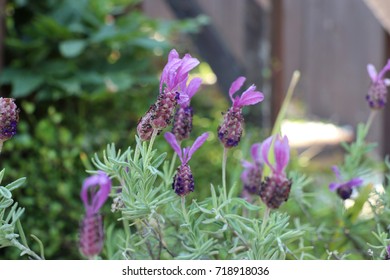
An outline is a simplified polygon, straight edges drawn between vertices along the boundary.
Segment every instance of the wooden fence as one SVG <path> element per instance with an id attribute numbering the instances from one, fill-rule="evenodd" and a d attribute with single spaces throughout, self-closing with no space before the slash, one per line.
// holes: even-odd
<path id="1" fill-rule="evenodd" d="M 234 0 L 196 0 L 199 5 L 210 18 L 213 25 L 221 36 L 222 40 L 247 73 L 248 59 L 248 29 L 248 5 L 255 2 L 264 12 L 258 23 L 265 31 L 259 34 L 263 37 L 252 38 L 253 42 L 260 41 L 258 49 L 260 61 L 258 63 L 266 70 L 267 65 L 271 67 L 272 72 L 280 75 L 270 83 L 273 87 L 272 96 L 282 96 L 295 69 L 302 71 L 302 77 L 295 96 L 304 104 L 309 116 L 332 121 L 340 125 L 353 125 L 366 120 L 370 111 L 364 98 L 370 81 L 366 69 L 368 62 L 380 69 L 386 61 L 386 53 L 388 42 L 383 28 L 363 1 L 349 0 L 285 0 L 281 1 L 251 0 L 240 1 Z M 382 112 L 373 125 L 370 135 L 370 139 L 383 139 L 380 143 L 384 153 L 390 154 L 389 112 L 390 106 L 386 107 L 386 113 Z M 144 0 L 144 10 L 152 17 L 172 18 L 174 14 L 165 1 Z M 268 87 L 263 75 L 260 79 L 264 87 Z M 278 107 L 278 100 L 274 100 L 272 105 Z M 268 71 L 260 71 L 259 76 Z M 275 32 L 281 33 L 275 37 Z M 281 4 L 275 6 L 275 2 Z"/>

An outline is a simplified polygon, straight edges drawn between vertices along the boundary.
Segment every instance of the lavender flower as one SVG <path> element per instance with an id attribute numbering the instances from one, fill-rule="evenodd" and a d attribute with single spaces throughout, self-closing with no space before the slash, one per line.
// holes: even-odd
<path id="1" fill-rule="evenodd" d="M 389 59 L 383 69 L 378 74 L 375 68 L 372 64 L 368 64 L 367 67 L 368 73 L 371 79 L 371 84 L 369 88 L 368 93 L 366 96 L 367 101 L 369 105 L 372 109 L 382 109 L 386 105 L 387 101 L 387 86 L 390 86 L 390 79 L 385 79 L 384 76 L 386 72 L 390 70 L 390 59 Z"/>
<path id="2" fill-rule="evenodd" d="M 289 146 L 288 139 L 285 135 L 283 138 L 279 135 L 271 136 L 264 141 L 261 147 L 261 155 L 264 161 L 271 169 L 271 175 L 264 180 L 261 184 L 260 191 L 259 193 L 262 200 L 269 208 L 279 208 L 283 202 L 288 200 L 292 182 L 286 176 L 285 169 L 289 161 Z M 273 141 L 273 152 L 275 159 L 275 164 L 270 163 L 269 153 L 272 145 Z"/>
<path id="3" fill-rule="evenodd" d="M 19 111 L 17 108 L 16 104 L 14 103 L 14 99 L 10 98 L 4 98 L 0 97 L 0 143 L 1 143 L 11 138 L 16 134 L 16 130 L 19 119 Z"/>
<path id="4" fill-rule="evenodd" d="M 388 247 L 387 245 L 386 251 L 385 260 L 390 260 L 390 244 Z"/>
<path id="5" fill-rule="evenodd" d="M 258 194 L 260 190 L 262 176 L 263 166 L 263 161 L 260 154 L 261 143 L 256 143 L 251 146 L 251 155 L 253 162 L 243 160 L 242 163 L 244 170 L 241 175 L 241 179 L 243 183 L 244 188 L 243 192 L 251 195 Z"/>
<path id="6" fill-rule="evenodd" d="M 208 137 L 209 135 L 208 133 L 204 133 L 195 140 L 192 146 L 181 149 L 180 145 L 177 140 L 173 133 L 167 132 L 164 136 L 166 140 L 171 146 L 178 156 L 181 161 L 181 165 L 177 168 L 177 172 L 173 179 L 172 187 L 177 195 L 181 196 L 185 196 L 190 192 L 194 192 L 194 181 L 193 177 L 192 172 L 188 163 L 192 156 L 195 151 L 201 147 Z"/>
<path id="7" fill-rule="evenodd" d="M 111 181 L 107 174 L 101 171 L 100 170 L 97 174 L 89 177 L 83 182 L 81 193 L 81 198 L 84 204 L 86 211 L 85 216 L 80 225 L 80 250 L 84 256 L 91 258 L 101 252 L 103 245 L 104 237 L 102 217 L 99 211 L 107 199 L 111 190 Z"/>
<path id="8" fill-rule="evenodd" d="M 224 114 L 224 118 L 222 124 L 218 128 L 218 136 L 220 140 L 226 148 L 231 148 L 238 145 L 242 135 L 243 130 L 244 120 L 242 113 L 242 107 L 256 104 L 264 100 L 264 95 L 260 92 L 256 90 L 256 86 L 254 85 L 251 86 L 240 96 L 233 98 L 233 96 L 243 85 L 246 79 L 245 77 L 238 77 L 232 84 L 229 90 L 229 94 L 232 101 L 232 107 L 228 109 L 227 113 Z"/>
<path id="9" fill-rule="evenodd" d="M 344 200 L 350 198 L 352 193 L 354 187 L 355 188 L 361 186 L 363 182 L 363 180 L 359 178 L 354 178 L 348 181 L 343 181 L 339 168 L 336 166 L 332 166 L 332 170 L 335 174 L 336 177 L 339 182 L 333 182 L 329 184 L 329 189 L 332 191 L 336 191 L 339 196 Z"/>
<path id="10" fill-rule="evenodd" d="M 156 102 L 152 105 L 150 107 L 146 114 L 139 120 L 137 127 L 138 136 L 143 140 L 150 140 L 154 130 L 161 131 L 171 123 L 174 111 L 177 104 L 181 104 L 188 101 L 188 98 L 184 91 L 185 89 L 189 71 L 198 65 L 199 61 L 187 53 L 181 60 L 177 51 L 173 49 L 169 54 L 167 63 L 163 70 L 160 80 L 160 93 Z"/>
<path id="11" fill-rule="evenodd" d="M 172 133 L 175 134 L 177 141 L 181 141 L 185 139 L 188 139 L 190 134 L 192 130 L 192 124 L 193 110 L 190 104 L 190 100 L 195 94 L 198 90 L 201 84 L 202 80 L 199 78 L 194 78 L 188 85 L 184 87 L 183 92 L 187 95 L 188 99 L 187 101 L 182 103 L 176 111 L 173 124 Z"/>

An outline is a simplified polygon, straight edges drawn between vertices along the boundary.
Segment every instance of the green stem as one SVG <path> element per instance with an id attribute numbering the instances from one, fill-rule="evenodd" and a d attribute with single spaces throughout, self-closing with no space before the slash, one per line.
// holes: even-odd
<path id="1" fill-rule="evenodd" d="M 158 130 L 156 129 L 154 129 L 150 140 L 148 148 L 147 153 L 144 160 L 144 168 L 145 168 L 149 165 L 150 155 L 151 154 L 154 143 L 155 140 L 158 133 Z"/>
<path id="2" fill-rule="evenodd" d="M 286 114 L 287 108 L 290 103 L 293 94 L 300 77 L 300 71 L 294 71 L 293 75 L 290 82 L 285 98 L 279 112 L 272 131 L 271 135 L 274 135 L 280 133 L 281 124 Z"/>
<path id="3" fill-rule="evenodd" d="M 366 136 L 374 119 L 377 114 L 377 111 L 375 110 L 371 110 L 370 114 L 366 123 L 365 130 L 365 134 Z"/>
<path id="4" fill-rule="evenodd" d="M 177 155 L 174 151 L 174 154 L 173 154 L 170 166 L 169 173 L 168 172 L 169 178 L 170 178 L 174 177 L 173 176 L 174 169 L 177 156 Z"/>
<path id="5" fill-rule="evenodd" d="M 199 248 L 199 244 L 197 240 L 196 235 L 191 225 L 187 210 L 185 203 L 185 196 L 182 196 L 181 199 L 181 204 L 183 216 L 186 224 L 187 224 L 189 232 L 190 232 L 190 236 L 195 247 L 197 249 Z"/>
<path id="6" fill-rule="evenodd" d="M 13 246 L 17 248 L 24 253 L 28 255 L 37 260 L 41 260 L 43 259 L 39 256 L 33 251 L 29 248 L 20 243 L 18 240 L 13 238 L 10 241 Z"/>
<path id="7" fill-rule="evenodd" d="M 226 147 L 224 147 L 222 163 L 222 180 L 223 194 L 225 202 L 227 199 L 227 195 L 226 178 L 226 169 L 227 157 L 227 153 L 228 151 Z"/>
<path id="8" fill-rule="evenodd" d="M 263 232 L 268 221 L 271 209 L 268 207 L 266 207 L 264 214 L 262 223 L 261 232 Z"/>
<path id="9" fill-rule="evenodd" d="M 3 145 L 3 141 L 0 141 L 0 155 L 2 150 Z"/>
<path id="10" fill-rule="evenodd" d="M 124 219 L 123 220 L 123 225 L 126 237 L 126 250 L 129 246 L 127 245 L 129 245 L 130 237 L 131 234 L 128 220 Z"/>

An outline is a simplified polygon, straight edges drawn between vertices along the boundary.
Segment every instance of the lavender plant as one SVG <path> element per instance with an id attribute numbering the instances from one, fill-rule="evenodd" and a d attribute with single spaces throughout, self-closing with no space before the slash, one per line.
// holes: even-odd
<path id="1" fill-rule="evenodd" d="M 390 198 L 388 182 L 390 182 L 390 161 L 385 158 L 383 172 L 388 180 L 382 191 L 376 188 L 373 174 L 374 164 L 369 154 L 376 147 L 366 139 L 377 112 L 386 105 L 388 81 L 383 77 L 390 68 L 390 61 L 377 75 L 374 66 L 369 65 L 368 70 L 372 83 L 368 91 L 367 100 L 371 112 L 366 123 L 358 125 L 355 142 L 343 144 L 345 155 L 343 161 L 332 167 L 336 180 L 325 184 L 291 167 L 292 158 L 288 138 L 280 133 L 281 120 L 285 117 L 286 108 L 299 77 L 295 74 L 272 132 L 266 139 L 257 139 L 250 147 L 251 161 L 242 160 L 241 182 L 226 182 L 226 175 L 228 150 L 238 147 L 243 134 L 244 119 L 242 113 L 242 107 L 258 104 L 265 96 L 252 85 L 238 97 L 232 97 L 245 83 L 245 77 L 236 78 L 229 91 L 233 106 L 223 115 L 222 123 L 217 129 L 222 152 L 222 171 L 221 182 L 212 182 L 208 185 L 198 184 L 195 179 L 198 170 L 190 167 L 197 158 L 196 150 L 201 149 L 207 150 L 211 140 L 210 132 L 205 132 L 195 139 L 191 145 L 183 144 L 190 139 L 193 111 L 189 103 L 201 86 L 201 78 L 194 78 L 189 82 L 189 74 L 200 62 L 187 53 L 181 59 L 176 50 L 172 50 L 162 72 L 157 100 L 140 120 L 138 124 L 134 147 L 130 146 L 123 151 L 110 143 L 100 156 L 96 153 L 91 161 L 97 169 L 87 171 L 92 175 L 82 183 L 81 198 L 85 208 L 85 214 L 80 224 L 79 249 L 84 258 L 133 259 L 344 259 L 350 258 L 389 259 L 390 251 Z M 14 246 L 33 259 L 44 259 L 43 246 L 37 237 L 32 236 L 42 248 L 39 256 L 28 245 L 20 220 L 24 211 L 12 198 L 12 191 L 23 184 L 25 177 L 0 188 L 0 248 Z M 2 143 L 15 134 L 18 112 L 12 100 L 2 99 L 0 101 Z M 103 224 L 104 207 L 108 199 L 111 203 L 112 214 L 118 221 Z M 174 151 L 171 157 L 166 157 L 170 151 L 159 151 L 154 144 L 165 139 Z M 210 190 L 210 195 L 204 199 L 199 198 L 198 191 L 202 189 Z M 171 124 L 174 119 L 172 132 L 166 132 L 163 138 L 158 135 Z M 0 174 L 0 183 L 4 174 L 4 169 Z M 320 185 L 323 189 L 312 191 Z M 180 162 L 176 164 L 177 156 Z"/>

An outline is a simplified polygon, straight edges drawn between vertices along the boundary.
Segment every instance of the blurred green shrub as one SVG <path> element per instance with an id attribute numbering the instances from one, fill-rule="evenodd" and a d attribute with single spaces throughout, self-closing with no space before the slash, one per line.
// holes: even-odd
<path id="1" fill-rule="evenodd" d="M 41 1 L 9 0 L 6 7 L 6 29 L 5 52 L 6 64 L 0 78 L 1 91 L 15 98 L 21 112 L 18 135 L 4 146 L 1 158 L 1 167 L 6 169 L 7 177 L 3 180 L 9 182 L 21 176 L 27 176 L 26 186 L 14 193 L 17 199 L 26 210 L 23 223 L 28 232 L 39 236 L 45 246 L 47 259 L 79 259 L 77 248 L 78 223 L 83 211 L 79 198 L 80 186 L 86 175 L 85 171 L 94 152 L 100 152 L 106 144 L 115 142 L 119 148 L 133 142 L 136 123 L 158 93 L 158 72 L 165 61 L 158 59 L 171 47 L 168 40 L 178 32 L 194 32 L 203 20 L 177 21 L 165 21 L 150 19 L 143 14 L 138 0 L 77 0 L 61 1 L 47 0 Z M 17 252 L 10 250 L 0 250 L 0 258 L 15 259 Z"/>

